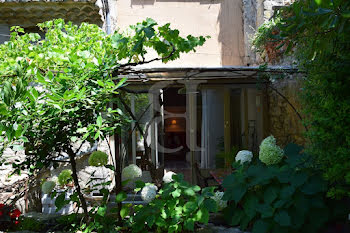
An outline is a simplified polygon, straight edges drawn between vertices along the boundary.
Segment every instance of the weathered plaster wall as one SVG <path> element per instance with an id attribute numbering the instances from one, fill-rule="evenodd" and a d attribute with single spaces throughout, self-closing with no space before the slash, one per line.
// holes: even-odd
<path id="1" fill-rule="evenodd" d="M 202 47 L 198 48 L 196 53 L 183 54 L 180 60 L 168 63 L 167 66 L 210 66 L 233 65 L 242 65 L 245 57 L 243 32 L 242 7 L 242 0 L 186 0 L 182 1 L 172 0 L 168 1 L 160 0 L 124 0 L 116 2 L 117 24 L 121 29 L 126 29 L 130 24 L 134 24 L 149 17 L 154 18 L 160 25 L 170 22 L 173 28 L 179 29 L 182 36 L 190 34 L 195 36 L 204 35 L 208 35 L 212 37 Z M 159 66 L 160 64 L 152 64 L 152 66 Z"/>
<path id="2" fill-rule="evenodd" d="M 269 123 L 269 132 L 276 137 L 278 144 L 283 145 L 290 143 L 294 143 L 302 145 L 305 143 L 305 139 L 303 136 L 305 129 L 300 119 L 290 105 L 275 91 L 269 88 L 267 92 L 268 115 Z M 299 92 L 300 94 L 301 83 L 294 76 L 294 79 L 288 79 L 280 81 L 276 81 L 273 85 L 273 87 L 286 97 L 297 110 L 300 114 L 301 110 Z"/>

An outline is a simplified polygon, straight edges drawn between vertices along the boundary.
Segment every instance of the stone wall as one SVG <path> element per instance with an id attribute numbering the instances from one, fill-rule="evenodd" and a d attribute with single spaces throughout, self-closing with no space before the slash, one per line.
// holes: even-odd
<path id="1" fill-rule="evenodd" d="M 0 203 L 7 203 L 14 198 L 16 194 L 18 194 L 24 190 L 28 179 L 28 172 L 24 171 L 19 175 L 11 175 L 13 171 L 12 163 L 17 163 L 25 159 L 24 151 L 16 152 L 6 149 L 2 157 L 7 162 L 0 166 Z M 35 181 L 29 186 L 28 185 L 29 191 L 25 195 L 16 202 L 16 206 L 23 212 L 26 212 L 26 198 L 27 200 L 29 211 L 41 211 L 41 190 L 40 185 L 42 180 L 51 179 L 58 176 L 63 169 L 72 169 L 69 163 L 65 164 L 63 163 L 56 169 L 47 169 L 41 170 Z M 113 172 L 106 168 L 97 168 L 89 166 L 87 161 L 89 156 L 88 152 L 96 149 L 105 152 L 109 155 L 109 149 L 107 141 L 103 141 L 98 143 L 97 147 L 92 147 L 87 143 L 85 143 L 81 150 L 84 155 L 78 156 L 76 160 L 79 180 L 81 187 L 85 187 L 89 181 L 91 177 L 99 177 L 104 176 L 108 180 L 112 180 Z M 114 184 L 110 184 L 110 188 L 112 188 Z M 68 160 L 67 158 L 62 160 Z"/>
<path id="2" fill-rule="evenodd" d="M 270 134 L 275 136 L 279 145 L 284 146 L 290 143 L 295 143 L 301 145 L 305 145 L 305 139 L 303 136 L 305 129 L 300 119 L 296 113 L 293 109 L 284 98 L 280 96 L 277 92 L 269 88 L 267 91 L 268 112 L 269 126 L 269 130 Z M 274 88 L 288 99 L 288 100 L 296 109 L 300 114 L 301 109 L 299 93 L 300 93 L 301 84 L 295 76 L 294 78 L 273 82 L 272 87 Z"/>

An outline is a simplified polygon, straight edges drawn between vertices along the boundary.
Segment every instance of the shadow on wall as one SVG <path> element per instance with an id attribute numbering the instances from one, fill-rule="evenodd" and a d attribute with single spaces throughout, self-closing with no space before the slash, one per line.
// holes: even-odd
<path id="1" fill-rule="evenodd" d="M 221 65 L 225 66 L 234 65 L 244 65 L 245 58 L 244 45 L 243 23 L 242 0 L 131 0 L 131 6 L 136 5 L 140 6 L 153 5 L 157 2 L 181 2 L 179 3 L 197 2 L 201 5 L 208 5 L 208 8 L 215 4 L 220 4 L 220 10 L 217 19 L 218 29 L 219 27 L 218 41 L 221 45 Z"/>

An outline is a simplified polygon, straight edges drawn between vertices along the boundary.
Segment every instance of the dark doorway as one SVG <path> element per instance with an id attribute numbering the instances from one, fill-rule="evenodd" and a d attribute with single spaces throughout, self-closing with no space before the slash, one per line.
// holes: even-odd
<path id="1" fill-rule="evenodd" d="M 186 111 L 186 94 L 181 94 L 180 88 L 170 88 L 164 91 L 164 108 L 165 112 L 164 131 L 165 131 L 164 138 L 164 144 L 165 148 L 174 149 L 178 148 L 176 152 L 168 153 L 164 153 L 164 165 L 166 169 L 174 170 L 175 169 L 190 168 L 190 163 L 186 159 L 186 155 L 189 150 L 186 144 L 186 118 L 179 116 L 175 116 L 178 114 L 184 114 Z"/>

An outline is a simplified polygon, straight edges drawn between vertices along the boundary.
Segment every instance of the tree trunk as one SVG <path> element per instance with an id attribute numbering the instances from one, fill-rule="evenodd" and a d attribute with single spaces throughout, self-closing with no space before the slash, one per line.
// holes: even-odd
<path id="1" fill-rule="evenodd" d="M 120 138 L 119 134 L 116 133 L 114 136 L 115 138 L 115 179 L 115 187 L 116 197 L 122 190 L 122 184 L 121 165 L 120 152 L 119 148 L 120 142 Z M 121 220 L 120 211 L 122 207 L 122 203 L 118 201 L 117 206 L 117 213 L 118 221 Z"/>
<path id="2" fill-rule="evenodd" d="M 88 222 L 89 219 L 87 205 L 86 201 L 81 191 L 81 190 L 78 179 L 77 172 L 75 157 L 75 155 L 74 151 L 70 148 L 68 148 L 68 154 L 69 156 L 72 169 L 72 176 L 76 190 L 78 194 L 84 213 L 84 217 L 86 222 Z"/>

